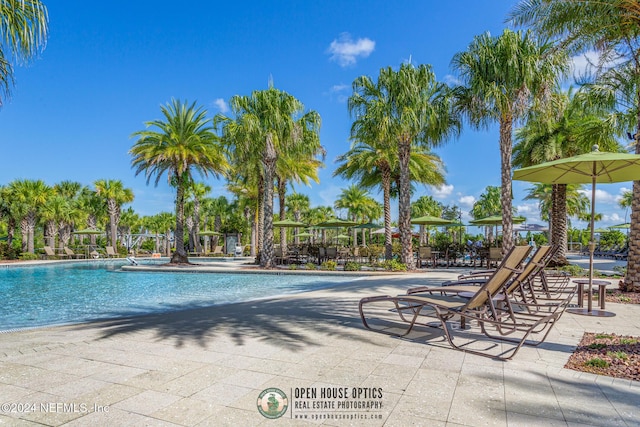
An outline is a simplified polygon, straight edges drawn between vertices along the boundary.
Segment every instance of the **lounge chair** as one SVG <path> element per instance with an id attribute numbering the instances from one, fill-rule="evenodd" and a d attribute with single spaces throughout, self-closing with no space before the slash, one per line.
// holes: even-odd
<path id="1" fill-rule="evenodd" d="M 110 257 L 114 257 L 116 258 L 119 256 L 117 252 L 113 249 L 115 248 L 111 246 L 106 246 L 105 250 L 106 250 L 107 257 L 112 258 Z"/>
<path id="2" fill-rule="evenodd" d="M 505 360 L 512 358 L 526 341 L 530 334 L 546 329 L 545 338 L 549 330 L 546 325 L 555 323 L 564 310 L 548 312 L 544 308 L 533 313 L 528 312 L 521 314 L 517 312 L 517 305 L 507 304 L 497 307 L 493 299 L 503 287 L 510 283 L 520 265 L 531 251 L 531 246 L 515 246 L 505 257 L 500 265 L 487 281 L 479 287 L 477 291 L 471 295 L 466 300 L 457 296 L 421 294 L 391 296 L 387 295 L 364 298 L 360 301 L 359 310 L 363 325 L 368 329 L 392 335 L 405 336 L 417 325 L 433 326 L 426 322 L 417 322 L 423 317 L 439 320 L 446 339 L 452 348 L 478 355 Z M 452 328 L 449 321 L 456 316 L 460 316 L 461 320 L 478 322 L 480 330 L 480 337 L 496 338 L 495 329 L 500 342 L 516 344 L 497 354 L 490 353 L 490 349 L 501 346 L 494 343 L 486 349 L 472 349 L 468 345 L 479 341 L 477 337 L 461 345 L 454 343 L 454 334 L 468 334 L 468 330 Z M 388 332 L 381 328 L 372 329 L 363 308 L 372 303 L 392 303 L 401 321 L 410 325 L 403 333 Z M 521 331 L 521 336 L 517 339 L 503 337 Z"/>
<path id="3" fill-rule="evenodd" d="M 55 258 L 53 259 L 65 258 L 69 256 L 66 254 L 56 254 L 52 247 L 48 246 L 44 246 L 44 248 L 43 249 L 47 258 Z"/>
<path id="4" fill-rule="evenodd" d="M 223 246 L 219 245 L 220 246 L 215 246 L 215 247 L 212 253 L 210 254 L 213 256 L 220 255 L 224 255 L 223 250 Z"/>
<path id="5" fill-rule="evenodd" d="M 64 249 L 65 254 L 69 257 L 74 259 L 85 258 L 85 255 L 83 254 L 77 254 L 72 250 L 69 248 L 65 246 Z"/>

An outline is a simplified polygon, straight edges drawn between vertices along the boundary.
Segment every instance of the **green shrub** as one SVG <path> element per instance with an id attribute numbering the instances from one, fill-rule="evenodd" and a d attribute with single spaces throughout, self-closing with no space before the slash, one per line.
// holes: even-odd
<path id="1" fill-rule="evenodd" d="M 400 262 L 395 259 L 391 259 L 393 260 L 388 260 L 384 261 L 383 265 L 386 270 L 389 271 L 406 271 L 407 269 L 406 265 Z"/>
<path id="2" fill-rule="evenodd" d="M 22 254 L 21 252 L 19 259 L 24 260 L 38 260 L 39 258 L 40 257 L 36 254 L 27 252 L 23 252 Z"/>
<path id="3" fill-rule="evenodd" d="M 620 340 L 620 344 L 625 345 L 633 345 L 638 344 L 638 340 L 634 339 L 622 338 Z"/>
<path id="4" fill-rule="evenodd" d="M 610 364 L 606 361 L 602 359 L 598 358 L 594 358 L 585 362 L 585 366 L 590 366 L 600 368 L 605 368 L 609 367 Z"/>
<path id="5" fill-rule="evenodd" d="M 602 349 L 606 347 L 606 344 L 598 343 L 593 343 L 589 345 L 588 344 L 588 348 L 593 349 L 598 349 L 596 350 Z"/>
<path id="6" fill-rule="evenodd" d="M 344 266 L 344 271 L 359 271 L 361 270 L 361 266 L 359 263 L 350 261 L 351 262 L 346 262 Z"/>
<path id="7" fill-rule="evenodd" d="M 332 271 L 336 270 L 337 264 L 336 262 L 331 260 L 326 260 L 328 261 L 324 261 L 321 265 L 321 268 L 324 270 Z"/>
<path id="8" fill-rule="evenodd" d="M 288 268 L 290 269 L 288 270 L 296 270 L 298 269 L 298 265 L 296 264 L 290 264 Z"/>
<path id="9" fill-rule="evenodd" d="M 316 264 L 310 262 L 305 264 L 305 268 L 308 270 L 316 270 Z"/>
<path id="10" fill-rule="evenodd" d="M 571 276 L 578 277 L 584 276 L 587 274 L 587 270 L 579 266 L 570 264 L 562 267 L 558 268 L 558 270 L 568 272 Z"/>
<path id="11" fill-rule="evenodd" d="M 595 337 L 597 339 L 609 339 L 613 338 L 613 336 L 609 334 L 596 334 Z"/>
<path id="12" fill-rule="evenodd" d="M 609 351 L 608 353 L 607 351 L 607 356 L 614 358 L 616 358 L 622 360 L 627 360 L 628 358 L 628 356 L 626 352 L 620 351 L 613 352 Z"/>
<path id="13" fill-rule="evenodd" d="M 20 249 L 15 247 L 12 247 L 7 244 L 7 242 L 0 242 L 0 259 L 18 259 L 20 255 Z"/>

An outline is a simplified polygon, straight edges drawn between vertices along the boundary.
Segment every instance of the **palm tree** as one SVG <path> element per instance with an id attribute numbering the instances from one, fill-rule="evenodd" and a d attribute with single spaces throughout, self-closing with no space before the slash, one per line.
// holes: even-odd
<path id="1" fill-rule="evenodd" d="M 459 134 L 460 122 L 452 107 L 450 92 L 447 86 L 437 81 L 431 67 L 427 65 L 414 66 L 410 64 L 403 64 L 396 72 L 390 67 L 381 69 L 378 80 L 375 84 L 369 76 L 358 77 L 353 83 L 353 93 L 348 102 L 350 113 L 367 126 L 375 126 L 369 133 L 377 135 L 375 140 L 393 144 L 398 153 L 399 189 L 399 225 L 402 250 L 401 261 L 410 269 L 414 269 L 412 243 L 410 205 L 411 189 L 410 164 L 411 152 L 414 146 L 436 146 L 450 137 Z"/>
<path id="2" fill-rule="evenodd" d="M 308 210 L 303 217 L 305 222 L 309 224 L 318 224 L 325 221 L 335 217 L 335 214 L 333 208 L 329 206 L 318 206 Z M 321 240 L 322 244 L 326 244 L 326 229 L 321 229 Z M 314 229 L 315 238 L 317 236 L 317 229 Z"/>
<path id="3" fill-rule="evenodd" d="M 294 192 L 286 198 L 286 206 L 289 212 L 293 212 L 293 217 L 295 221 L 300 222 L 302 217 L 302 213 L 306 211 L 310 208 L 310 201 L 308 196 L 300 193 Z M 294 231 L 294 242 L 296 245 L 299 244 L 299 237 L 296 236 L 299 232 L 299 228 L 295 226 Z"/>
<path id="4" fill-rule="evenodd" d="M 213 189 L 210 186 L 203 183 L 195 183 L 195 181 L 189 190 L 189 194 L 193 199 L 193 221 L 194 223 L 192 237 L 194 241 L 196 252 L 201 253 L 202 251 L 202 246 L 200 240 L 200 228 L 201 220 L 200 216 L 201 210 L 201 204 L 206 195 Z"/>
<path id="5" fill-rule="evenodd" d="M 606 151 L 615 151 L 622 149 L 615 138 L 620 131 L 617 121 L 609 112 L 605 105 L 599 103 L 588 93 L 576 93 L 570 88 L 568 92 L 554 93 L 547 109 L 533 112 L 524 126 L 516 131 L 516 144 L 513 149 L 513 165 L 525 167 L 544 162 L 591 152 L 592 146 L 597 145 Z M 567 184 L 554 184 L 552 192 L 552 199 L 550 227 L 551 243 L 560 246 L 553 259 L 554 265 L 567 265 L 566 253 L 567 245 Z"/>
<path id="6" fill-rule="evenodd" d="M 545 184 L 534 184 L 528 191 L 524 199 L 527 200 L 538 200 L 541 215 L 541 219 L 549 222 L 549 231 L 552 236 L 554 225 L 552 221 L 552 210 L 554 203 L 553 185 Z M 568 184 L 566 187 L 566 215 L 573 217 L 582 218 L 590 215 L 589 204 L 589 198 L 579 191 L 584 187 L 579 184 Z"/>
<path id="7" fill-rule="evenodd" d="M 32 0 L 28 1 L 0 1 L 0 33 L 2 37 L 2 43 L 0 47 L 0 95 L 0 106 L 4 99 L 10 95 L 10 90 L 13 84 L 13 68 L 12 63 L 25 63 L 35 57 L 45 46 L 48 33 L 48 14 L 45 6 L 40 0 Z"/>
<path id="8" fill-rule="evenodd" d="M 501 191 L 500 187 L 494 186 L 487 186 L 484 193 L 482 193 L 472 207 L 470 213 L 474 220 L 496 215 L 501 215 L 502 206 L 501 203 Z M 488 239 L 491 244 L 493 238 L 493 230 L 491 226 L 487 226 L 485 230 L 488 234 Z M 504 229 L 504 216 L 503 219 L 503 240 L 506 233 Z"/>
<path id="9" fill-rule="evenodd" d="M 106 208 L 109 218 L 110 244 L 117 250 L 117 233 L 120 216 L 121 208 L 123 204 L 130 203 L 134 200 L 134 196 L 133 191 L 129 188 L 125 188 L 121 180 L 109 180 L 101 179 L 94 182 L 95 191 L 97 196 L 101 198 Z"/>
<path id="10" fill-rule="evenodd" d="M 21 231 L 23 236 L 22 251 L 25 252 L 34 253 L 34 233 L 41 211 L 47 200 L 52 195 L 52 189 L 41 180 L 16 180 L 9 184 L 15 214 L 20 218 Z"/>
<path id="11" fill-rule="evenodd" d="M 499 122 L 499 143 L 501 159 L 501 199 L 503 223 L 503 235 L 502 250 L 505 254 L 513 245 L 511 174 L 512 148 L 512 128 L 515 122 L 523 117 L 535 102 L 544 100 L 552 88 L 557 86 L 560 75 L 566 71 L 568 66 L 567 55 L 561 50 L 553 50 L 551 44 L 537 42 L 530 33 L 514 32 L 506 28 L 500 37 L 493 37 L 488 33 L 476 36 L 466 50 L 455 55 L 452 61 L 453 68 L 458 72 L 462 85 L 455 88 L 459 108 L 467 117 L 471 125 L 477 128 L 486 127 L 492 122 Z"/>
<path id="12" fill-rule="evenodd" d="M 5 219 L 7 226 L 7 243 L 8 247 L 12 247 L 15 228 L 16 222 L 15 218 L 12 214 L 11 191 L 9 186 L 0 186 L 0 219 Z"/>
<path id="13" fill-rule="evenodd" d="M 133 134 L 139 138 L 130 151 L 132 155 L 132 165 L 136 170 L 136 175 L 144 171 L 148 182 L 154 174 L 156 186 L 166 171 L 169 183 L 176 188 L 175 212 L 176 216 L 175 239 L 175 251 L 169 262 L 180 264 L 189 263 L 184 244 L 184 217 L 185 193 L 193 183 L 193 170 L 206 177 L 212 174 L 217 177 L 227 171 L 228 163 L 212 127 L 206 117 L 207 111 L 196 106 L 195 102 L 189 105 L 174 99 L 168 104 L 160 108 L 165 120 L 156 120 L 146 123 L 147 127 L 152 127 L 158 129 L 138 131 Z"/>
<path id="14" fill-rule="evenodd" d="M 594 50 L 600 54 L 600 61 L 595 69 L 596 89 L 602 96 L 616 105 L 618 111 L 628 119 L 628 123 L 635 127 L 636 143 L 635 153 L 640 155 L 640 145 L 637 140 L 640 136 L 640 35 L 638 31 L 639 16 L 637 2 L 624 0 L 569 0 L 550 2 L 538 0 L 532 1 L 521 1 L 510 15 L 510 21 L 517 25 L 529 25 L 543 37 L 556 38 L 562 47 L 573 54 Z M 630 243 L 625 284 L 631 288 L 640 288 L 640 181 L 634 181 L 630 233 Z"/>
<path id="15" fill-rule="evenodd" d="M 223 137 L 228 145 L 232 147 L 237 162 L 247 165 L 259 166 L 263 185 L 261 189 L 262 207 L 264 211 L 259 222 L 263 223 L 263 240 L 259 255 L 261 267 L 272 268 L 275 264 L 273 241 L 273 192 L 278 156 L 286 153 L 311 151 L 316 153 L 315 144 L 305 144 L 309 139 L 309 134 L 318 134 L 320 126 L 320 117 L 315 111 L 304 113 L 304 105 L 293 96 L 283 91 L 271 87 L 267 90 L 255 91 L 249 96 L 235 96 L 230 99 L 230 106 L 236 117 L 235 121 L 219 114 L 216 118 L 216 123 L 223 123 Z"/>
<path id="16" fill-rule="evenodd" d="M 441 203 L 437 201 L 431 196 L 421 196 L 411 204 L 411 213 L 412 217 L 418 217 L 428 215 L 437 216 L 438 218 L 442 214 L 444 207 Z M 425 240 L 425 226 L 420 224 L 420 238 L 419 236 L 420 245 L 428 244 L 428 233 Z"/>
<path id="17" fill-rule="evenodd" d="M 356 120 L 352 127 L 352 138 L 354 142 L 348 152 L 338 157 L 336 161 L 339 165 L 334 172 L 334 177 L 339 175 L 349 179 L 357 179 L 360 185 L 366 188 L 382 187 L 383 196 L 384 222 L 385 232 L 385 258 L 390 259 L 392 255 L 391 210 L 390 200 L 394 189 L 392 185 L 399 182 L 399 165 L 397 149 L 392 145 L 381 142 L 377 143 L 373 136 L 369 134 L 373 126 L 369 127 L 364 125 L 362 120 Z M 416 147 L 411 150 L 409 166 L 411 181 L 432 185 L 440 185 L 444 183 L 444 167 L 439 157 L 431 152 L 430 147 Z"/>

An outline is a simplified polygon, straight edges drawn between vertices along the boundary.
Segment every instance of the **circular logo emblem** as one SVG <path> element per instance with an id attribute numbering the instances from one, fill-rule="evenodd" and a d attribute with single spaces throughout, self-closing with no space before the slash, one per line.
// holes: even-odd
<path id="1" fill-rule="evenodd" d="M 275 419 L 280 417 L 286 413 L 288 406 L 288 399 L 285 393 L 279 389 L 275 388 L 269 388 L 262 391 L 258 397 L 257 402 L 257 406 L 260 413 L 266 418 Z"/>

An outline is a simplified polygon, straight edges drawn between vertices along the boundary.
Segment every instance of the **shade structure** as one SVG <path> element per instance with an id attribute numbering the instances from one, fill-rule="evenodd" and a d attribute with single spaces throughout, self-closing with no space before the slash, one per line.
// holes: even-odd
<path id="1" fill-rule="evenodd" d="M 293 236 L 295 237 L 313 237 L 313 234 L 308 232 L 301 232 L 303 233 L 299 233 L 295 235 Z"/>
<path id="2" fill-rule="evenodd" d="M 274 227 L 292 227 L 290 228 L 297 227 L 306 227 L 306 224 L 301 222 L 287 219 L 288 220 L 275 221 L 272 223 Z"/>
<path id="3" fill-rule="evenodd" d="M 452 223 L 453 221 L 446 219 L 429 215 L 425 215 L 427 216 L 422 216 L 411 220 L 411 224 L 422 225 L 447 225 Z"/>
<path id="4" fill-rule="evenodd" d="M 317 228 L 335 228 L 348 227 L 352 227 L 357 225 L 357 222 L 335 218 L 336 219 L 331 219 L 320 223 L 315 226 Z"/>
<path id="5" fill-rule="evenodd" d="M 382 226 L 377 224 L 369 222 L 369 223 L 360 224 L 356 226 L 352 227 L 354 228 L 359 229 L 378 229 Z"/>
<path id="6" fill-rule="evenodd" d="M 105 232 L 105 231 L 93 229 L 87 228 L 89 229 L 85 229 L 77 230 L 73 231 L 73 234 L 88 234 L 88 235 L 92 234 L 97 235 L 106 233 Z"/>
<path id="7" fill-rule="evenodd" d="M 335 238 L 341 240 L 346 240 L 350 239 L 350 236 L 342 234 L 340 234 L 335 237 Z"/>
<path id="8" fill-rule="evenodd" d="M 607 228 L 614 229 L 629 229 L 630 227 L 630 223 L 623 223 L 625 224 L 621 224 L 610 226 Z"/>
<path id="9" fill-rule="evenodd" d="M 640 180 L 640 155 L 625 153 L 600 152 L 597 146 L 593 146 L 593 150 L 589 153 L 544 163 L 514 171 L 513 179 L 518 180 L 551 184 L 577 184 L 592 183 L 589 254 L 589 282 L 588 287 L 589 295 L 587 309 L 568 309 L 569 313 L 607 317 L 615 314 L 599 310 L 592 310 L 593 258 L 595 247 L 594 236 L 595 196 L 597 183 L 609 183 Z"/>
<path id="10" fill-rule="evenodd" d="M 206 230 L 198 233 L 201 236 L 218 236 L 223 234 L 215 231 L 210 231 Z"/>
<path id="11" fill-rule="evenodd" d="M 519 224 L 515 226 L 514 226 L 513 230 L 516 231 L 526 231 L 537 232 L 548 231 L 549 229 L 547 226 L 538 224 Z"/>
<path id="12" fill-rule="evenodd" d="M 501 215 L 495 215 L 483 218 L 469 221 L 471 225 L 479 226 L 488 225 L 498 225 L 502 224 L 503 220 Z M 515 224 L 524 223 L 526 220 L 526 218 L 521 216 L 514 216 L 511 221 Z"/>

